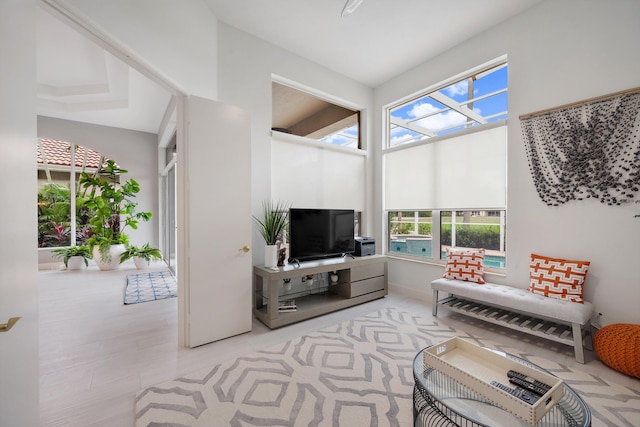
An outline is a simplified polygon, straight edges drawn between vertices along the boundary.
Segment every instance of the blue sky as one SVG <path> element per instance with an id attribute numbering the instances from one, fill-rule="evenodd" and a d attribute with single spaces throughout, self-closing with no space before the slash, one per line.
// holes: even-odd
<path id="1" fill-rule="evenodd" d="M 434 129 L 438 135 L 449 133 L 462 129 L 466 125 L 467 117 L 455 111 L 448 111 L 412 122 L 428 129 Z M 409 121 L 421 116 L 443 109 L 444 105 L 428 97 L 424 96 L 391 111 L 391 115 L 405 121 Z M 505 66 L 476 80 L 474 84 L 473 97 L 475 98 L 498 91 L 507 87 L 508 67 Z M 484 117 L 507 111 L 507 92 L 474 102 L 473 110 Z M 340 132 L 352 136 L 352 139 L 338 134 L 329 135 L 320 141 L 338 145 L 357 148 L 358 125 L 356 125 Z M 468 82 L 464 80 L 441 89 L 439 92 L 459 102 L 465 102 L 468 98 Z M 412 138 L 421 139 L 424 135 L 402 128 L 395 128 L 390 131 L 391 146 L 397 145 L 401 141 Z M 489 119 L 489 122 L 506 118 L 506 113 L 497 117 Z"/>
<path id="2" fill-rule="evenodd" d="M 447 133 L 461 129 L 468 119 L 461 114 L 451 110 L 418 120 L 412 123 L 435 131 L 438 135 Z M 425 96 L 391 111 L 392 116 L 408 121 L 442 109 L 444 105 L 426 96 Z M 504 67 L 484 76 L 474 82 L 473 98 L 476 98 L 502 89 L 507 87 L 507 78 L 508 68 Z M 473 110 L 484 117 L 507 111 L 507 93 L 502 93 L 473 103 Z M 468 84 L 466 80 L 443 88 L 439 92 L 459 102 L 465 102 L 468 98 Z M 401 128 L 396 128 L 391 131 L 391 146 L 397 145 L 399 141 L 410 137 L 423 138 L 420 134 Z M 488 120 L 493 121 L 506 118 L 506 114 Z"/>

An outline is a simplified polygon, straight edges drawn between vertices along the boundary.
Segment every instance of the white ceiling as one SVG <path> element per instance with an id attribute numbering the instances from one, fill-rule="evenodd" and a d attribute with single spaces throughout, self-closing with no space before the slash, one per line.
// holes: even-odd
<path id="1" fill-rule="evenodd" d="M 37 94 L 38 98 L 37 111 L 38 115 L 114 127 L 157 133 L 171 97 L 169 93 L 62 22 L 48 12 L 39 8 L 37 18 Z"/>
<path id="2" fill-rule="evenodd" d="M 203 0 L 220 20 L 369 86 L 374 87 L 521 12 L 542 0 L 366 0 L 353 14 L 342 18 L 341 13 L 345 0 Z M 38 19 L 38 114 L 52 117 L 156 133 L 171 95 L 44 11 L 40 9 Z"/>
<path id="3" fill-rule="evenodd" d="M 354 13 L 342 18 L 341 13 L 346 0 L 203 0 L 220 20 L 342 74 L 371 87 L 375 87 L 395 76 L 445 51 L 542 1 L 538 0 L 365 0 Z"/>

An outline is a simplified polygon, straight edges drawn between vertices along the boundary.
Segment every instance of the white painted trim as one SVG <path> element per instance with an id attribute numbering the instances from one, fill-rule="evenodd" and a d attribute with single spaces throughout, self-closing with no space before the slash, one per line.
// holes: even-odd
<path id="1" fill-rule="evenodd" d="M 186 149 L 184 142 L 187 113 L 183 109 L 184 101 L 187 91 L 176 82 L 158 70 L 122 43 L 112 38 L 95 23 L 76 8 L 61 0 L 39 0 L 38 4 L 47 11 L 53 14 L 115 56 L 174 95 L 176 99 L 176 132 L 179 139 L 178 151 Z M 177 249 L 177 266 L 186 256 L 187 241 L 180 236 L 186 236 L 189 224 L 186 220 L 184 205 L 185 198 L 183 193 L 188 192 L 185 182 L 184 167 L 178 167 L 178 205 L 177 226 L 182 229 L 184 233 L 178 233 Z M 186 308 L 189 284 L 189 278 L 185 273 L 185 269 L 178 268 L 178 345 L 184 347 L 186 334 L 188 315 Z"/>
<path id="2" fill-rule="evenodd" d="M 95 22 L 82 13 L 79 9 L 68 3 L 61 0 L 39 0 L 39 5 L 45 10 L 61 19 L 68 25 L 81 33 L 88 38 L 113 55 L 165 89 L 174 95 L 188 92 L 172 79 L 155 68 L 145 60 L 124 44 L 111 37 Z"/>

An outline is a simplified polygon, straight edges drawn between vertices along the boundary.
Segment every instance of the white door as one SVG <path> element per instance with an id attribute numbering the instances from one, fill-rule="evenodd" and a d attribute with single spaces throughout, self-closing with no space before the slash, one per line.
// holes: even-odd
<path id="1" fill-rule="evenodd" d="M 247 250 L 251 240 L 251 183 L 250 120 L 247 112 L 236 107 L 193 96 L 181 99 L 179 114 L 188 125 L 178 127 L 178 279 L 181 300 L 179 318 L 187 320 L 181 324 L 181 342 L 189 348 L 250 331 L 252 322 L 251 301 L 251 257 Z"/>
<path id="2" fill-rule="evenodd" d="M 0 332 L 0 427 L 30 427 L 39 425 L 38 338 L 37 241 L 36 178 L 36 116 L 35 1 L 1 0 L 0 5 L 0 123 L 0 149 L 3 154 L 0 158 L 0 223 L 4 225 L 0 230 L 0 324 L 6 324 L 11 317 L 22 317 L 9 331 Z"/>

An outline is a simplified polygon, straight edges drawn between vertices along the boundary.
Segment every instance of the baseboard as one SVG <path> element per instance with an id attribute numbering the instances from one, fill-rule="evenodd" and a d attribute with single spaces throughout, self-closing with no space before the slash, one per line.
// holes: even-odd
<path id="1" fill-rule="evenodd" d="M 39 271 L 50 270 L 64 270 L 64 264 L 61 262 L 51 262 L 49 263 L 39 263 L 38 265 L 38 269 Z"/>

